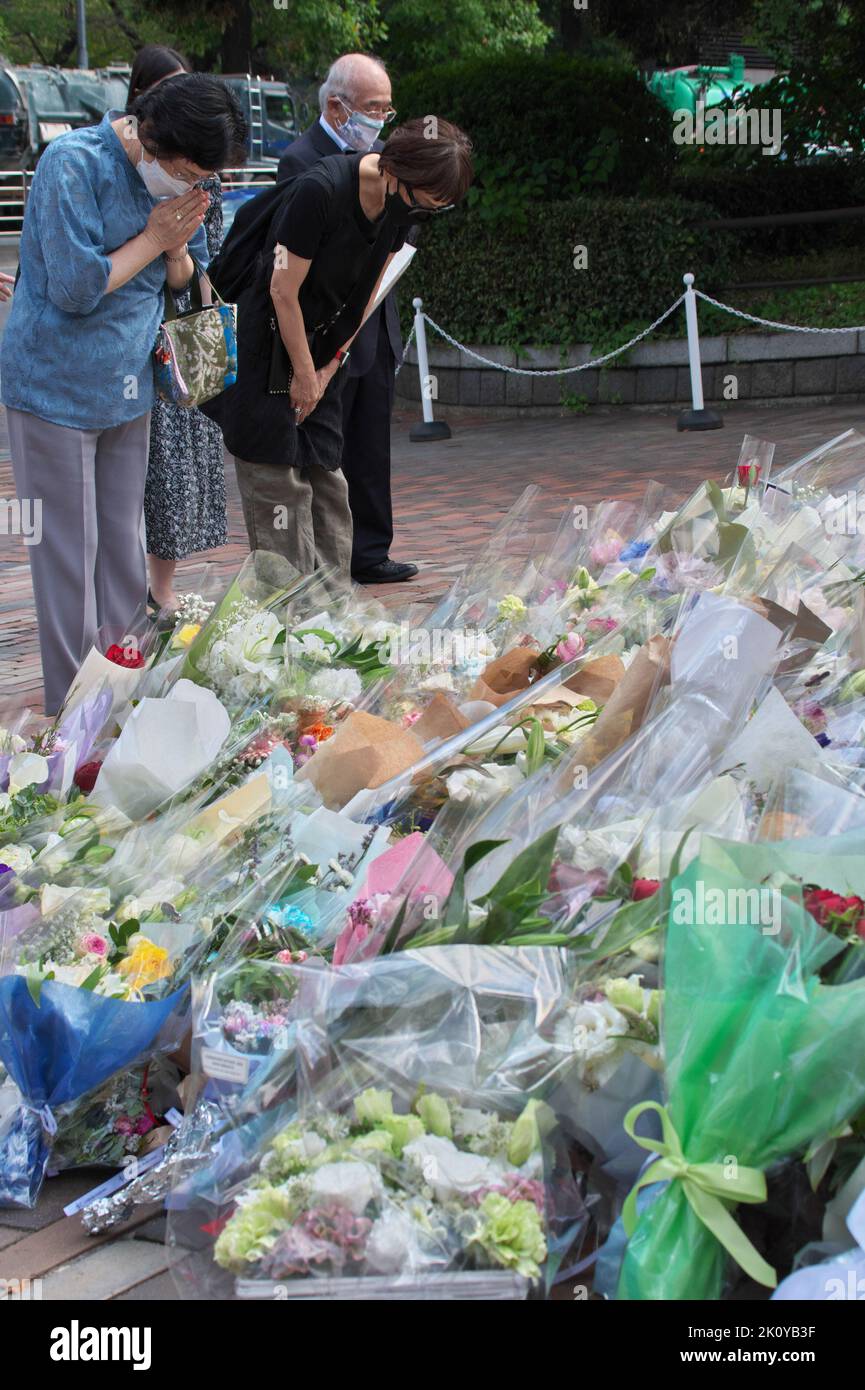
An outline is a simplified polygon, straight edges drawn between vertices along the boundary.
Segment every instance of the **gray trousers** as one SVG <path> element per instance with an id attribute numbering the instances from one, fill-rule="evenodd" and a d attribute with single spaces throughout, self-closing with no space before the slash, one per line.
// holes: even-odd
<path id="1" fill-rule="evenodd" d="M 251 550 L 268 550 L 281 554 L 303 575 L 323 566 L 332 566 L 347 576 L 350 572 L 352 548 L 352 520 L 349 508 L 347 482 L 341 469 L 329 470 L 317 464 L 304 468 L 258 464 L 234 458 L 244 517 Z"/>
<path id="2" fill-rule="evenodd" d="M 46 714 L 55 715 L 81 662 L 101 626 L 116 628 L 118 640 L 146 598 L 147 578 L 142 523 L 149 440 L 149 413 L 121 426 L 100 430 L 80 430 L 51 423 L 25 411 L 6 409 L 10 449 L 18 498 L 41 502 L 42 531 L 40 543 L 28 546 L 42 659 Z"/>

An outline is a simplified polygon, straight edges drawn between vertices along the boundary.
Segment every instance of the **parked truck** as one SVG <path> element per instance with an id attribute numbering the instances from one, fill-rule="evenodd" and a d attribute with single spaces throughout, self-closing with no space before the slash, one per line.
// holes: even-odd
<path id="1" fill-rule="evenodd" d="M 122 64 L 94 70 L 68 69 L 36 65 L 14 67 L 0 59 L 0 170 L 32 170 L 46 146 L 61 133 L 99 122 L 108 109 L 124 109 L 131 68 Z M 249 123 L 248 157 L 251 164 L 275 166 L 289 144 L 303 129 L 310 114 L 305 100 L 284 82 L 243 74 L 228 74 L 223 78 L 237 93 Z"/>

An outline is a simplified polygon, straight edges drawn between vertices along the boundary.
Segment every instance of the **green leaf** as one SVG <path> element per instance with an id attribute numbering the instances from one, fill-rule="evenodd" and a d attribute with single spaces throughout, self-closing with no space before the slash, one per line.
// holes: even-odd
<path id="1" fill-rule="evenodd" d="M 572 938 L 572 949 L 575 954 L 589 962 L 595 963 L 626 951 L 638 940 L 660 926 L 665 917 L 664 904 L 659 901 L 660 891 L 654 895 L 642 900 L 623 904 L 614 914 L 611 920 L 601 924 L 593 931 Z"/>
<path id="2" fill-rule="evenodd" d="M 544 885 L 548 882 L 560 827 L 556 826 L 546 832 L 519 854 L 486 896 L 493 902 L 499 902 L 514 890 L 524 888 L 526 884 L 535 881 Z"/>
<path id="3" fill-rule="evenodd" d="M 530 730 L 527 736 L 526 757 L 526 767 L 527 775 L 532 775 L 543 763 L 546 751 L 546 741 L 542 724 L 539 719 L 533 718 L 528 721 Z"/>

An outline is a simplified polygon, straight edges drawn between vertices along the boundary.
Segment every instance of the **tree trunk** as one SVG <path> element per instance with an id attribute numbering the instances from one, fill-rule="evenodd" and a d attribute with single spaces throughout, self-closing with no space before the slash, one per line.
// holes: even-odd
<path id="1" fill-rule="evenodd" d="M 245 73 L 250 71 L 252 56 L 252 14 L 250 0 L 235 0 L 232 14 L 226 24 L 222 39 L 221 52 L 222 72 L 227 73 Z"/>

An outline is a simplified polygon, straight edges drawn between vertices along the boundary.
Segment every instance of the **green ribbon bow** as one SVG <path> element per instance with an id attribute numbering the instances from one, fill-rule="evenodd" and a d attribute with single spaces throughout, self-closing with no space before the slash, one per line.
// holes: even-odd
<path id="1" fill-rule="evenodd" d="M 681 1181 L 688 1202 L 698 1218 L 748 1275 L 758 1283 L 774 1288 L 778 1277 L 738 1226 L 725 1203 L 730 1202 L 760 1203 L 767 1199 L 765 1175 L 759 1169 L 737 1166 L 735 1176 L 729 1175 L 726 1165 L 717 1163 L 690 1163 L 685 1157 L 680 1140 L 666 1108 L 653 1101 L 646 1101 L 632 1107 L 624 1118 L 624 1130 L 639 1146 L 659 1155 L 635 1184 L 625 1201 L 622 1217 L 625 1233 L 630 1239 L 638 1220 L 636 1200 L 639 1189 L 659 1181 Z M 655 1110 L 661 1117 L 663 1139 L 659 1141 L 639 1136 L 635 1132 L 636 1119 L 646 1110 Z"/>

